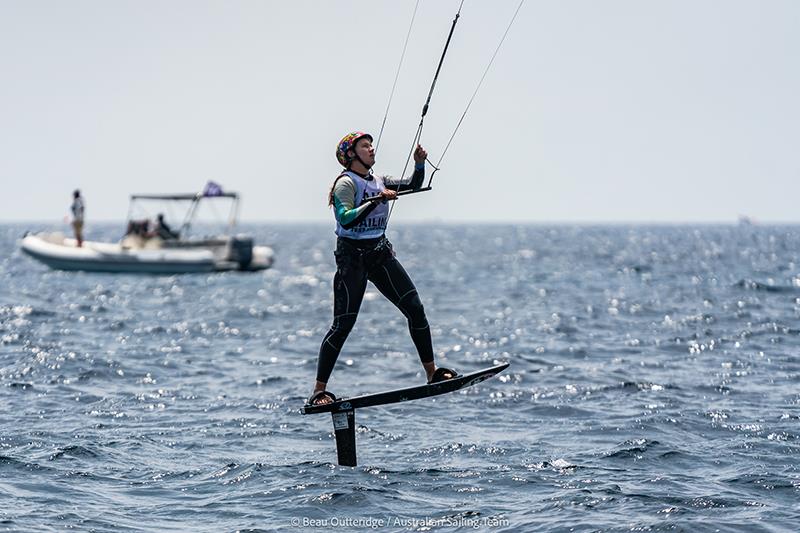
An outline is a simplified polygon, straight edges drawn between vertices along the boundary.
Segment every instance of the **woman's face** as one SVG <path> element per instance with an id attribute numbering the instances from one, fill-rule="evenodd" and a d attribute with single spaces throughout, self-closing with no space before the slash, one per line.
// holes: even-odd
<path id="1" fill-rule="evenodd" d="M 355 146 L 354 151 L 362 163 L 366 165 L 369 169 L 375 164 L 375 151 L 370 139 L 365 137 L 366 138 L 359 139 Z"/>

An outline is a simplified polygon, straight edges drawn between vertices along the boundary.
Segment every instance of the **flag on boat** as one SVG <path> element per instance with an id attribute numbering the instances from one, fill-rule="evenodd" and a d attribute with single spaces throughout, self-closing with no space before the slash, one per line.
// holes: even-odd
<path id="1" fill-rule="evenodd" d="M 202 193 L 206 197 L 220 196 L 224 194 L 223 193 L 222 187 L 214 181 L 208 181 L 205 186 Z"/>

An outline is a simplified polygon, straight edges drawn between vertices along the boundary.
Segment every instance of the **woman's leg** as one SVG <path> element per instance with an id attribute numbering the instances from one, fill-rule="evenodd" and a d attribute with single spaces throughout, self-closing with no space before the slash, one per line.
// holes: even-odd
<path id="1" fill-rule="evenodd" d="M 396 258 L 392 257 L 380 264 L 372 266 L 369 271 L 369 279 L 384 296 L 397 306 L 407 319 L 410 334 L 429 379 L 435 370 L 434 357 L 430 329 L 421 300 L 413 283 L 408 274 Z"/>
<path id="2" fill-rule="evenodd" d="M 320 348 L 318 361 L 315 391 L 324 390 L 343 345 L 355 323 L 366 287 L 367 279 L 366 271 L 360 262 L 339 257 L 337 261 L 338 267 L 333 281 L 334 293 L 334 316 L 332 325 L 323 340 Z"/>

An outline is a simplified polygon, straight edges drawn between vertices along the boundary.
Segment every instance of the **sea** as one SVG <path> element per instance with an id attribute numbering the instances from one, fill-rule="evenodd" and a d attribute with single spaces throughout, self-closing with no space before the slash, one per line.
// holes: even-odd
<path id="1" fill-rule="evenodd" d="M 151 276 L 52 271 L 21 253 L 18 245 L 25 231 L 51 229 L 47 224 L 0 224 L 0 531 L 181 532 L 288 531 L 578 531 L 797 532 L 800 523 L 800 226 L 752 225 L 631 225 L 405 224 L 394 220 L 388 233 L 399 259 L 415 282 L 431 324 L 437 363 L 467 373 L 507 361 L 511 366 L 495 378 L 448 395 L 356 410 L 358 467 L 338 466 L 331 417 L 300 412 L 313 387 L 319 344 L 331 322 L 334 235 L 330 224 L 251 224 L 239 228 L 275 249 L 276 265 L 265 272 Z M 402 314 L 370 285 L 355 327 L 337 363 L 329 387 L 339 397 L 420 385 L 426 381 Z M 122 224 L 87 225 L 88 239 L 118 240 Z"/>

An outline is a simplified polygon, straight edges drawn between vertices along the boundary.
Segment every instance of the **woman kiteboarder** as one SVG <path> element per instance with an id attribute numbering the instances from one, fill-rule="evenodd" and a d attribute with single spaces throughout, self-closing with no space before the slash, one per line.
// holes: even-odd
<path id="1" fill-rule="evenodd" d="M 399 191 L 420 189 L 424 178 L 427 153 L 419 144 L 414 151 L 415 170 L 410 178 L 398 179 L 373 175 L 371 170 L 375 162 L 375 152 L 372 135 L 360 131 L 347 134 L 337 145 L 336 158 L 344 169 L 334 182 L 329 195 L 329 205 L 333 208 L 336 221 L 337 244 L 335 254 L 337 269 L 334 279 L 334 315 L 333 322 L 320 347 L 314 392 L 307 402 L 311 405 L 321 405 L 336 401 L 335 395 L 326 390 L 327 383 L 345 341 L 355 323 L 368 280 L 406 316 L 410 333 L 430 384 L 455 377 L 454 370 L 435 366 L 430 330 L 423 307 L 414 284 L 394 254 L 391 244 L 384 234 L 390 213 L 388 201 L 396 198 Z"/>

